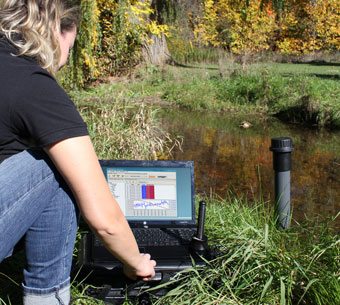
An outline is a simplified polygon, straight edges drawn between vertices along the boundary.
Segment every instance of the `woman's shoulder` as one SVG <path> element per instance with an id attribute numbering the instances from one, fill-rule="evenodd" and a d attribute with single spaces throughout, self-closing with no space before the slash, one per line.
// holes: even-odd
<path id="1" fill-rule="evenodd" d="M 20 83 L 31 82 L 34 75 L 34 79 L 41 78 L 47 78 L 51 80 L 51 81 L 55 81 L 55 78 L 46 70 L 41 67 L 33 57 L 23 55 L 18 57 L 14 52 L 16 49 L 6 38 L 2 39 L 0 36 L 0 61 L 1 71 L 0 80 L 3 81 L 3 84 L 7 83 L 7 86 L 13 83 L 22 82 Z"/>
<path id="2" fill-rule="evenodd" d="M 43 69 L 41 67 L 38 63 L 33 57 L 24 55 L 17 55 L 19 51 L 15 44 L 10 41 L 3 32 L 0 31 L 0 63 L 3 72 L 8 74 L 10 70 L 19 75 L 22 73 L 23 75 L 37 72 L 42 72 Z M 14 36 L 16 37 L 12 37 L 13 41 L 17 41 L 21 39 L 19 35 Z"/>
<path id="3" fill-rule="evenodd" d="M 18 51 L 17 47 L 12 43 L 11 42 L 1 30 L 0 32 L 0 46 L 2 50 L 2 51 L 9 52 L 12 54 L 16 54 Z M 16 36 L 17 38 L 17 35 Z"/>
<path id="4" fill-rule="evenodd" d="M 10 57 L 6 59 L 2 56 L 0 50 L 0 65 L 1 69 L 0 78 L 0 91 L 11 108 L 16 108 L 21 109 L 22 106 L 31 105 L 37 103 L 46 103 L 47 106 L 50 101 L 61 103 L 70 103 L 70 99 L 54 78 L 48 71 L 44 69 L 38 64 L 22 57 Z"/>

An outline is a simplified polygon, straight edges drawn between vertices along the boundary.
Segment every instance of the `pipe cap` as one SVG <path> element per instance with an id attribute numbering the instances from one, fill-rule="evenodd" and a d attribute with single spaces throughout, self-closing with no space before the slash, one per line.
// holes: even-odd
<path id="1" fill-rule="evenodd" d="M 292 139 L 288 137 L 280 137 L 276 138 L 272 138 L 271 140 L 271 144 L 270 151 L 282 153 L 292 152 L 294 149 L 293 145 L 292 144 Z"/>

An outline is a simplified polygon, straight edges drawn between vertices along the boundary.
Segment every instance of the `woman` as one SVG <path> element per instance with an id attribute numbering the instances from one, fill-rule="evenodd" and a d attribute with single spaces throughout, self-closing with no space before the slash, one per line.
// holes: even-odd
<path id="1" fill-rule="evenodd" d="M 10 255 L 15 245 L 24 235 L 27 265 L 24 271 L 24 304 L 45 305 L 68 304 L 70 299 L 69 287 L 71 262 L 77 225 L 74 201 L 78 204 L 84 218 L 110 251 L 123 262 L 125 275 L 133 279 L 139 276 L 146 280 L 154 275 L 155 261 L 151 260 L 149 255 L 140 254 L 135 240 L 126 220 L 108 187 L 100 167 L 86 128 L 73 103 L 55 81 L 54 74 L 66 63 L 68 54 L 74 43 L 78 18 L 77 8 L 68 0 L 3 0 L 0 11 L 0 201 L 0 262 L 6 257 Z"/>

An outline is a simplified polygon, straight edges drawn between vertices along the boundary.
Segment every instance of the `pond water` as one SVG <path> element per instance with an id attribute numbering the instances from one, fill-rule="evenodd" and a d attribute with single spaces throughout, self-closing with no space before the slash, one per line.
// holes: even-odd
<path id="1" fill-rule="evenodd" d="M 335 216 L 340 210 L 340 132 L 333 132 L 291 124 L 285 124 L 272 117 L 253 115 L 225 114 L 221 115 L 180 111 L 172 109 L 165 109 L 163 116 L 162 123 L 169 132 L 183 137 L 182 151 L 174 150 L 171 159 L 178 160 L 193 160 L 195 164 L 196 193 L 213 193 L 225 198 L 231 192 L 236 195 L 245 197 L 251 201 L 262 196 L 265 201 L 274 201 L 274 174 L 272 162 L 272 153 L 269 149 L 271 145 L 271 137 L 292 137 L 294 149 L 292 153 L 291 186 L 291 204 L 293 212 L 293 218 L 298 221 L 302 221 L 306 215 L 310 218 L 318 215 L 325 216 Z M 244 121 L 249 122 L 253 125 L 249 128 L 243 128 L 239 125 Z M 335 224 L 340 224 L 339 218 Z"/>

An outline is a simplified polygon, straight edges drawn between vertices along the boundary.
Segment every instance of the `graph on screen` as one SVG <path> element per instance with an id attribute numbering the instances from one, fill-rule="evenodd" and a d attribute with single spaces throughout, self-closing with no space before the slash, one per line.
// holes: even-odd
<path id="1" fill-rule="evenodd" d="M 167 172 L 149 171 L 117 170 L 107 170 L 107 179 L 111 191 L 126 216 L 139 217 L 177 217 L 177 203 L 176 180 L 176 171 L 171 171 Z"/>

